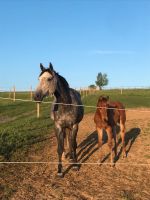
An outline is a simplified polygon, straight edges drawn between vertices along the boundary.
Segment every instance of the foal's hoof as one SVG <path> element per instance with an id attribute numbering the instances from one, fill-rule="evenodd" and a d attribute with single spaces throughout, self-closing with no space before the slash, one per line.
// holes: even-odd
<path id="1" fill-rule="evenodd" d="M 72 163 L 73 163 L 73 159 L 71 158 L 69 158 L 69 162 Z"/>
<path id="2" fill-rule="evenodd" d="M 63 178 L 64 176 L 65 175 L 61 172 L 62 173 L 57 173 L 57 177 L 59 178 Z"/>
<path id="3" fill-rule="evenodd" d="M 99 159 L 97 162 L 97 163 L 100 167 L 102 164 L 101 160 Z"/>
<path id="4" fill-rule="evenodd" d="M 127 158 L 127 153 L 123 153 L 122 158 L 124 158 L 122 159 Z"/>
<path id="5" fill-rule="evenodd" d="M 112 164 L 111 162 L 111 167 L 115 167 L 115 162 L 113 162 Z"/>

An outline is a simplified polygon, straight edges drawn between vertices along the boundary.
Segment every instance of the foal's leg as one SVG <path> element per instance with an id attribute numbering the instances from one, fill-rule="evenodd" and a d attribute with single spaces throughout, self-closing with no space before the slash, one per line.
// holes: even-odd
<path id="1" fill-rule="evenodd" d="M 126 153 L 125 140 L 125 123 L 120 122 L 121 135 L 122 143 L 123 154 L 123 158 L 126 157 Z"/>
<path id="2" fill-rule="evenodd" d="M 117 157 L 117 144 L 118 140 L 117 139 L 117 134 L 116 127 L 115 125 L 112 129 L 113 133 L 114 143 L 114 147 L 115 157 Z"/>
<path id="3" fill-rule="evenodd" d="M 62 166 L 62 156 L 64 149 L 64 135 L 63 131 L 61 127 L 56 127 L 56 134 L 58 146 L 57 148 L 58 156 L 59 163 L 58 164 L 58 172 L 57 173 L 59 177 L 63 177 Z"/>
<path id="4" fill-rule="evenodd" d="M 108 146 L 110 150 L 111 158 L 111 165 L 113 166 L 114 165 L 113 152 L 112 138 L 113 138 L 112 128 L 111 127 L 107 127 L 106 130 L 108 137 Z"/>
<path id="5" fill-rule="evenodd" d="M 103 129 L 98 127 L 96 127 L 98 135 L 98 147 L 100 152 L 99 157 L 98 163 L 99 162 L 101 162 L 102 156 L 102 146 L 103 140 L 102 142 L 103 133 Z"/>

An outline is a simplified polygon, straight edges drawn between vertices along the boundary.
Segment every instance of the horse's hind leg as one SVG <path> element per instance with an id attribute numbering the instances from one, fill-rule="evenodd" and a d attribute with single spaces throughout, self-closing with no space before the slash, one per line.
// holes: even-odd
<path id="1" fill-rule="evenodd" d="M 68 140 L 69 130 L 66 129 L 68 128 L 63 128 L 64 140 L 64 150 L 62 156 L 62 160 L 66 160 L 66 159 L 68 155 Z"/>
<path id="2" fill-rule="evenodd" d="M 122 143 L 123 157 L 126 157 L 126 153 L 125 140 L 125 124 L 121 122 L 120 123 L 121 135 Z"/>
<path id="3" fill-rule="evenodd" d="M 56 134 L 58 145 L 57 149 L 58 155 L 58 161 L 59 159 L 58 168 L 58 172 L 57 173 L 59 177 L 63 177 L 62 166 L 62 156 L 64 149 L 64 135 L 62 129 L 63 128 L 57 128 L 56 130 Z"/>

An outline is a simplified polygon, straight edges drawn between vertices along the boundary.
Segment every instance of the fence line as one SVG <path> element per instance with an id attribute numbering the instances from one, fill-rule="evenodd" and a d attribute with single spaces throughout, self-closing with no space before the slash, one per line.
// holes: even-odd
<path id="1" fill-rule="evenodd" d="M 19 92 L 25 92 L 29 93 L 30 100 L 34 99 L 33 98 L 33 92 L 32 85 L 31 85 L 29 90 L 25 91 L 27 90 L 23 91 L 24 90 L 20 91 L 16 91 L 16 87 L 15 84 L 12 88 L 8 89 L 3 89 L 5 88 L 1 89 L 0 87 L 0 93 L 8 93 L 8 97 L 10 98 L 13 97 L 14 102 L 16 99 L 16 93 Z"/>
<path id="2" fill-rule="evenodd" d="M 57 103 L 55 101 L 55 103 L 51 101 L 46 102 L 34 101 L 33 99 L 33 95 L 32 86 L 30 86 L 30 90 L 29 92 L 30 96 L 30 100 L 21 99 L 17 99 L 16 96 L 16 89 L 15 84 L 12 89 L 11 88 L 9 92 L 5 90 L 0 90 L 0 92 L 8 92 L 8 98 L 0 97 L 0 99 L 13 100 L 14 102 L 16 101 L 29 102 L 33 102 L 37 103 L 37 118 L 41 117 L 40 116 L 40 103 L 49 104 L 65 105 L 68 106 L 83 107 L 96 109 L 99 108 L 112 109 L 121 110 L 132 111 L 136 111 L 138 110 L 136 109 L 132 109 L 126 108 L 126 109 L 110 108 L 100 107 L 88 105 L 79 105 L 73 104 Z M 79 91 L 83 98 L 89 94 L 93 94 L 98 91 L 94 89 L 84 88 L 80 88 Z M 141 109 L 137 111 L 143 112 L 150 112 L 150 110 L 144 110 L 146 109 L 142 110 Z M 123 90 L 121 87 L 119 90 L 121 89 L 121 96 L 123 92 Z M 11 97 L 12 96 L 14 97 Z"/>
<path id="3" fill-rule="evenodd" d="M 19 161 L 21 162 L 0 162 L 0 164 L 46 164 L 57 165 L 60 163 L 57 161 L 52 161 L 54 162 L 48 161 L 50 162 L 42 161 L 37 162 L 39 161 L 37 161 L 23 162 Z M 77 164 L 78 165 L 111 165 L 111 163 L 107 163 L 109 162 L 106 163 L 92 162 L 83 163 L 81 162 L 76 163 L 64 162 L 62 162 L 62 164 L 71 165 Z M 123 165 L 138 166 L 150 166 L 150 163 L 120 163 L 118 162 L 114 164 L 116 165 L 114 166 L 119 165 Z"/>
<path id="4" fill-rule="evenodd" d="M 36 101 L 32 100 L 20 99 L 15 99 L 15 100 L 15 101 L 30 102 L 31 102 L 39 104 L 41 103 L 46 104 L 62 105 L 69 106 L 81 107 L 92 108 L 96 109 L 99 108 L 104 108 L 108 110 L 113 110 L 111 109 L 115 110 L 113 109 L 118 110 L 133 111 L 146 112 L 150 112 L 150 108 L 149 110 L 143 109 L 144 110 L 140 109 L 135 109 L 125 108 L 119 109 L 121 108 L 111 108 L 111 107 L 109 108 L 105 107 L 101 107 L 89 105 L 79 104 L 81 105 L 74 104 L 58 103 L 51 101 L 43 102 L 45 101 Z M 0 99 L 11 100 L 13 101 L 14 100 L 13 98 L 10 98 L 0 97 Z"/>

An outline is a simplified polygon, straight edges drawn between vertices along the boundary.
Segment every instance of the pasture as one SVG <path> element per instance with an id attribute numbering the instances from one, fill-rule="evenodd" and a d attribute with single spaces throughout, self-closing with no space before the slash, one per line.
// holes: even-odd
<path id="1" fill-rule="evenodd" d="M 47 104 L 41 104 L 40 109 L 40 118 L 36 118 L 36 104 L 32 102 L 26 102 L 6 100 L 0 99 L 0 162 L 39 162 L 37 163 L 0 164 L 0 199 L 90 199 L 118 199 L 122 200 L 145 199 L 150 199 L 150 195 L 149 191 L 150 185 L 150 165 L 145 165 L 150 162 L 150 90 L 142 89 L 136 89 L 134 90 L 123 90 L 122 96 L 119 90 L 110 90 L 98 91 L 94 94 L 89 95 L 82 98 L 84 106 L 96 106 L 97 100 L 100 95 L 109 95 L 113 101 L 122 101 L 127 109 L 127 135 L 126 142 L 128 153 L 128 158 L 122 159 L 118 154 L 118 159 L 115 167 L 113 168 L 105 164 L 109 162 L 109 156 L 104 160 L 104 165 L 100 166 L 92 163 L 97 163 L 99 153 L 97 147 L 97 134 L 95 131 L 95 125 L 93 121 L 95 108 L 91 107 L 85 107 L 85 116 L 79 127 L 78 140 L 78 161 L 82 163 L 79 171 L 72 171 L 70 164 L 65 164 L 65 175 L 63 179 L 56 178 L 56 164 L 44 163 L 40 162 L 57 162 L 56 143 L 56 139 L 54 133 L 54 126 L 53 122 L 50 118 L 50 109 L 51 105 Z M 22 99 L 28 99 L 30 95 L 26 92 L 17 92 L 15 98 Z M 8 93 L 0 93 L 0 97 L 8 97 Z M 107 151 L 107 146 L 104 144 L 105 151 Z M 118 152 L 121 145 L 119 142 Z M 47 101 L 52 100 L 48 98 Z"/>

